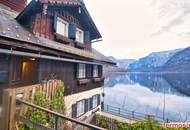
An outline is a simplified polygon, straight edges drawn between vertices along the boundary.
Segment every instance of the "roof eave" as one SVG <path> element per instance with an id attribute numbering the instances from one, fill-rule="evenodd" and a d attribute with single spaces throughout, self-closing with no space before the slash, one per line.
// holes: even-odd
<path id="1" fill-rule="evenodd" d="M 17 22 L 18 21 L 30 10 L 34 7 L 36 7 L 38 5 L 36 0 L 32 0 L 25 8 L 16 18 Z"/>
<path id="2" fill-rule="evenodd" d="M 83 3 L 81 6 L 87 15 L 89 19 L 97 34 L 97 37 L 94 39 L 91 40 L 100 39 L 102 38 L 102 36 L 99 31 L 93 20 L 88 11 L 85 5 Z"/>

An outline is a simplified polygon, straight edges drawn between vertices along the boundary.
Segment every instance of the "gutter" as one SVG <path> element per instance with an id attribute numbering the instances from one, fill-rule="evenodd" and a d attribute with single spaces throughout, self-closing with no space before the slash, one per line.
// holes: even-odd
<path id="1" fill-rule="evenodd" d="M 97 65 L 105 65 L 102 63 L 98 63 L 85 61 L 83 60 L 71 59 L 59 57 L 51 56 L 43 55 L 39 54 L 41 53 L 37 54 L 25 52 L 17 51 L 10 49 L 12 50 L 4 49 L 0 49 L 0 53 L 4 54 L 15 55 L 20 56 L 24 56 L 36 58 L 46 59 L 53 60 L 62 61 L 76 63 L 92 64 Z"/>

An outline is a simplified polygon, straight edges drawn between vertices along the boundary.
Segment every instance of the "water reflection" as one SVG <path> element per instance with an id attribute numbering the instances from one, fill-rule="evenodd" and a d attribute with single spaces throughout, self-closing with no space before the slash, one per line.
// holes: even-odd
<path id="1" fill-rule="evenodd" d="M 164 74 L 142 73 L 133 73 L 131 74 L 113 74 L 107 77 L 104 90 L 106 95 L 104 99 L 104 103 L 107 104 L 118 107 L 143 113 L 147 114 L 151 114 L 163 117 L 164 103 L 165 105 L 165 110 L 164 114 L 166 118 L 183 121 L 186 118 L 190 111 L 189 106 L 190 108 L 190 74 Z M 187 119 L 190 121 L 190 118 Z"/>

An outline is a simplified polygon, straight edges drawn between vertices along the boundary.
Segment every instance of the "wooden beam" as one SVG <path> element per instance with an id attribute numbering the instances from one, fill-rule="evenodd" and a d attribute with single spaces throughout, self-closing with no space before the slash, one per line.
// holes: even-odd
<path id="1" fill-rule="evenodd" d="M 2 119 L 0 123 L 0 129 L 3 130 L 8 130 L 9 129 L 9 125 L 8 127 L 9 123 L 8 124 L 9 121 L 9 116 L 10 112 L 9 114 L 10 103 L 9 105 L 10 99 L 10 95 L 9 91 L 5 90 L 4 89 L 2 96 Z"/>
<path id="2" fill-rule="evenodd" d="M 3 102 L 2 105 L 3 103 L 2 108 L 2 119 L 4 120 L 1 120 L 0 125 L 0 129 L 3 130 L 14 130 L 16 126 L 16 96 L 15 89 L 5 89 L 7 90 L 3 90 L 3 99 L 2 97 Z"/>
<path id="3" fill-rule="evenodd" d="M 10 107 L 9 111 L 10 115 L 9 124 L 9 130 L 15 130 L 16 126 L 16 93 L 15 89 L 11 89 L 10 91 L 11 95 L 10 99 L 11 97 L 10 103 Z"/>
<path id="4" fill-rule="evenodd" d="M 6 45 L 12 47 L 16 47 L 30 50 L 34 51 L 38 53 L 44 53 L 51 54 L 59 56 L 67 57 L 68 58 L 72 58 L 91 61 L 93 59 L 87 59 L 89 58 L 82 57 L 76 54 L 71 54 L 67 52 L 62 52 L 64 51 L 54 49 L 54 48 L 49 49 L 48 47 L 44 47 L 40 46 L 40 43 L 39 45 L 35 44 L 37 45 L 33 44 L 32 46 L 32 43 L 28 43 L 15 40 L 11 40 L 7 38 L 1 38 L 0 36 L 0 44 Z"/>

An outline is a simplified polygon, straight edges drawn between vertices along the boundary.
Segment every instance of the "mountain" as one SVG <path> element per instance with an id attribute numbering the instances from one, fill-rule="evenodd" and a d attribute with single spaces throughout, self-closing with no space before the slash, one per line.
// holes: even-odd
<path id="1" fill-rule="evenodd" d="M 184 49 L 175 49 L 177 50 L 164 51 L 158 52 L 154 52 L 145 57 L 141 58 L 138 60 L 134 62 L 129 65 L 129 69 L 132 71 L 154 71 L 158 70 L 164 66 L 165 64 L 166 63 L 167 63 L 169 59 L 173 57 L 174 55 L 183 50 Z"/>
<path id="2" fill-rule="evenodd" d="M 120 71 L 122 70 L 126 70 L 124 71 L 128 70 L 129 65 L 134 62 L 136 61 L 133 59 L 117 59 L 112 56 L 109 56 L 108 58 L 118 64 L 117 65 L 117 66 Z"/>
<path id="3" fill-rule="evenodd" d="M 172 58 L 168 60 L 166 64 L 161 68 L 162 71 L 177 72 L 190 72 L 190 47 L 187 48 L 175 54 Z"/>

